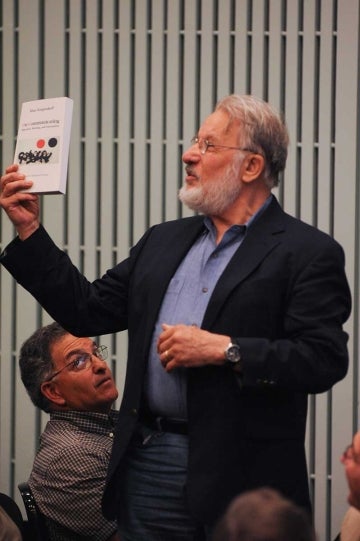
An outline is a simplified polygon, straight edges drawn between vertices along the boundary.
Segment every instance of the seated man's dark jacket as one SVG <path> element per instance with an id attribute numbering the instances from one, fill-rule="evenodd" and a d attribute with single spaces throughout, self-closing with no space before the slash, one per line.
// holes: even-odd
<path id="1" fill-rule="evenodd" d="M 235 494 L 250 488 L 266 485 L 274 487 L 301 505 L 310 507 L 304 446 L 308 393 L 324 392 L 345 376 L 348 367 L 347 336 L 341 327 L 350 314 L 350 293 L 345 275 L 343 250 L 331 237 L 285 214 L 274 197 L 272 203 L 252 226 L 219 280 L 208 305 L 202 324 L 203 329 L 233 337 L 240 346 L 243 365 L 242 387 L 232 367 L 224 365 L 188 369 L 188 389 L 189 455 L 187 493 L 190 509 L 195 517 L 207 523 L 213 523 Z M 169 281 L 192 244 L 203 230 L 203 217 L 198 216 L 165 223 L 151 228 L 130 252 L 130 257 L 107 272 L 105 276 L 91 284 L 76 269 L 65 254 L 56 247 L 42 228 L 25 241 L 14 240 L 2 255 L 1 262 L 25 288 L 33 294 L 50 315 L 74 335 L 89 336 L 128 330 L 129 344 L 126 382 L 103 502 L 104 512 L 109 519 L 116 515 L 116 483 L 122 464 L 122 458 L 136 425 L 142 400 L 142 388 L 153 328 Z"/>

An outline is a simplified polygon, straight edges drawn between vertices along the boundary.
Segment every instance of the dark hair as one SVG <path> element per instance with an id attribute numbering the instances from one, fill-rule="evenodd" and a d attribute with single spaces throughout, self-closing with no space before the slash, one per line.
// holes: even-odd
<path id="1" fill-rule="evenodd" d="M 303 509 L 284 497 L 276 491 L 266 487 L 244 493 L 234 499 L 223 516 L 216 525 L 211 541 L 316 541 L 316 535 L 309 514 Z"/>
<path id="2" fill-rule="evenodd" d="M 50 377 L 55 368 L 50 353 L 51 346 L 68 332 L 61 327 L 58 323 L 54 322 L 35 331 L 23 344 L 20 350 L 19 363 L 22 381 L 34 405 L 46 412 L 49 412 L 51 408 L 51 403 L 43 394 L 41 390 L 41 384 Z"/>

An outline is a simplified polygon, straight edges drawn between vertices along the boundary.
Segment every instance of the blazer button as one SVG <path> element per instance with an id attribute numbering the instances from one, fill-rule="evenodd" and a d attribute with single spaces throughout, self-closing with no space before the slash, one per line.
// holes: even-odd
<path id="1" fill-rule="evenodd" d="M 131 410 L 131 414 L 134 416 L 137 416 L 138 414 L 138 410 L 136 408 L 132 408 Z"/>

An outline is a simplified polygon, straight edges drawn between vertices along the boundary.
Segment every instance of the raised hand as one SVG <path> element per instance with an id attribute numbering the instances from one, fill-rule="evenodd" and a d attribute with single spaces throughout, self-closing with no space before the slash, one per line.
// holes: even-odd
<path id="1" fill-rule="evenodd" d="M 35 194 L 22 191 L 31 187 L 33 182 L 25 178 L 25 175 L 19 172 L 17 164 L 13 164 L 6 169 L 5 173 L 0 180 L 0 205 L 5 211 L 14 225 L 20 238 L 24 240 L 32 234 L 39 226 L 39 197 Z"/>

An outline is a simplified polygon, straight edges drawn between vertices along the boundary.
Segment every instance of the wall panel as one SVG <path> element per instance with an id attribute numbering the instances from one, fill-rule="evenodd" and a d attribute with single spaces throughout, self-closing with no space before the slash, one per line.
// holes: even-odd
<path id="1" fill-rule="evenodd" d="M 348 376 L 328 393 L 309 398 L 309 416 L 306 443 L 316 526 L 320 541 L 330 541 L 336 536 L 346 505 L 347 487 L 339 456 L 359 424 L 359 371 L 358 367 L 359 331 L 359 233 L 360 216 L 357 148 L 359 143 L 358 128 L 359 2 L 353 0 L 0 0 L 1 89 L 0 138 L 0 171 L 12 161 L 18 117 L 22 100 L 68 95 L 74 99 L 74 107 L 67 195 L 42 197 L 42 220 L 56 242 L 67 250 L 76 265 L 92 280 L 124 257 L 149 225 L 192 213 L 177 201 L 177 192 L 183 181 L 182 153 L 219 98 L 228 93 L 254 93 L 284 111 L 291 139 L 287 168 L 279 188 L 274 190 L 285 210 L 333 235 L 344 247 L 349 281 L 354 297 L 354 310 L 347 326 L 351 363 Z M 28 476 L 40 433 L 48 418 L 31 406 L 18 376 L 17 359 L 21 344 L 35 328 L 51 319 L 1 268 L 0 281 L 0 407 L 0 489 L 18 498 L 16 484 Z M 125 373 L 127 339 L 126 332 L 100 338 L 110 349 L 112 366 L 121 392 Z M 7 217 L 0 215 L 0 243 L 2 249 L 15 235 Z"/>

